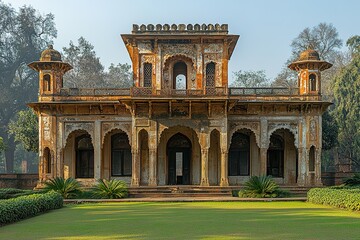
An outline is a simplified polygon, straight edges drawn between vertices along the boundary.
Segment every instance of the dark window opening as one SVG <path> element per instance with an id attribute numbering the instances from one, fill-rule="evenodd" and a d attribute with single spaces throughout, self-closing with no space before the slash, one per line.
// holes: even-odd
<path id="1" fill-rule="evenodd" d="M 316 75 L 314 74 L 310 74 L 309 78 L 310 82 L 310 91 L 317 91 L 316 88 L 317 90 L 316 85 Z"/>
<path id="2" fill-rule="evenodd" d="M 49 148 L 45 148 L 44 151 L 44 156 L 46 171 L 44 172 L 48 173 L 51 173 L 51 166 L 52 162 L 51 155 Z"/>
<path id="3" fill-rule="evenodd" d="M 93 178 L 94 176 L 94 151 L 90 135 L 88 134 L 84 134 L 76 138 L 76 178 Z"/>
<path id="4" fill-rule="evenodd" d="M 120 133 L 112 135 L 111 140 L 111 175 L 114 176 L 131 176 L 132 172 L 132 160 L 131 147 L 129 143 L 127 135 L 124 133 Z"/>
<path id="5" fill-rule="evenodd" d="M 151 87 L 152 85 L 152 64 L 150 63 L 144 63 L 144 87 Z"/>
<path id="6" fill-rule="evenodd" d="M 267 175 L 270 175 L 274 177 L 283 177 L 284 175 L 284 145 L 283 140 L 280 136 L 276 135 L 272 135 L 270 138 L 270 143 L 268 151 L 267 162 Z"/>
<path id="7" fill-rule="evenodd" d="M 208 63 L 206 67 L 206 86 L 209 87 L 215 87 L 215 63 L 211 62 L 212 63 Z"/>
<path id="8" fill-rule="evenodd" d="M 43 91 L 47 92 L 50 91 L 51 91 L 50 80 L 50 76 L 51 75 L 47 74 L 43 76 Z"/>
<path id="9" fill-rule="evenodd" d="M 237 132 L 233 135 L 229 151 L 229 176 L 246 176 L 250 175 L 250 138 L 249 136 L 242 133 Z"/>
<path id="10" fill-rule="evenodd" d="M 309 171 L 315 171 L 315 148 L 313 145 L 310 149 L 309 156 Z"/>
<path id="11" fill-rule="evenodd" d="M 176 89 L 183 90 L 187 89 L 187 65 L 183 62 L 182 61 L 176 63 L 173 68 L 173 88 Z"/>

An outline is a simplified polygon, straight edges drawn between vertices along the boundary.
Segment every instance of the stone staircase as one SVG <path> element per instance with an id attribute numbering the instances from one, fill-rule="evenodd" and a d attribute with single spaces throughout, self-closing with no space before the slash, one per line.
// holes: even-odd
<path id="1" fill-rule="evenodd" d="M 243 186 L 230 186 L 226 187 L 212 186 L 205 187 L 201 186 L 187 185 L 179 185 L 175 186 L 166 186 L 148 187 L 150 186 L 130 187 L 129 190 L 129 198 L 160 198 L 183 197 L 232 197 L 232 191 L 236 191 L 240 190 Z M 281 189 L 285 190 L 290 192 L 292 197 L 306 197 L 307 192 L 311 187 L 287 186 L 280 186 Z"/>

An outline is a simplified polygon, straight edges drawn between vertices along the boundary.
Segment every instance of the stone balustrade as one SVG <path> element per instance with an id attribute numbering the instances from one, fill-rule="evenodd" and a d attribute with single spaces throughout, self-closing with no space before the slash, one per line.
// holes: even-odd
<path id="1" fill-rule="evenodd" d="M 145 34 L 143 33 L 152 34 L 162 34 L 160 33 L 168 34 L 172 32 L 178 34 L 194 34 L 198 33 L 202 34 L 205 32 L 208 34 L 214 33 L 219 34 L 227 34 L 228 32 L 228 24 L 223 24 L 221 25 L 217 23 L 215 24 L 179 24 L 158 24 L 154 25 L 152 24 L 144 25 L 146 24 L 141 24 L 140 26 L 136 24 L 133 24 L 133 28 L 132 33 L 135 34 Z"/>

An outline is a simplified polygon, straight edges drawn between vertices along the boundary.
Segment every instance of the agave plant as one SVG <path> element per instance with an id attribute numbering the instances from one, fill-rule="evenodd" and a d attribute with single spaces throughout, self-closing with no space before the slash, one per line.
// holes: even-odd
<path id="1" fill-rule="evenodd" d="M 118 180 L 113 179 L 109 181 L 104 179 L 98 179 L 96 184 L 92 189 L 94 196 L 99 198 L 114 199 L 122 198 L 127 197 L 128 193 L 127 185 L 124 181 Z"/>
<path id="2" fill-rule="evenodd" d="M 360 187 L 360 173 L 355 173 L 353 177 L 346 179 L 344 182 L 346 186 L 355 186 L 359 185 Z"/>
<path id="3" fill-rule="evenodd" d="M 81 193 L 80 187 L 81 187 L 78 181 L 72 178 L 65 179 L 61 177 L 57 177 L 53 179 L 48 180 L 50 181 L 45 182 L 45 186 L 44 190 L 49 191 L 53 190 L 61 194 L 63 198 L 67 199 L 68 198 L 73 198 L 77 196 Z"/>
<path id="4" fill-rule="evenodd" d="M 271 177 L 272 176 L 252 176 L 245 184 L 245 189 L 241 191 L 239 191 L 239 196 L 242 197 L 277 197 L 278 187 L 278 186 Z"/>

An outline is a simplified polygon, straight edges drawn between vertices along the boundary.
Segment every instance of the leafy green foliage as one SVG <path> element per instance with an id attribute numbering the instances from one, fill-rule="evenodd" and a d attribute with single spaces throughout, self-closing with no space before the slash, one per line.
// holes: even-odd
<path id="1" fill-rule="evenodd" d="M 340 208 L 356 211 L 360 211 L 360 189 L 342 189 L 320 188 L 314 188 L 309 190 L 307 197 L 309 202 L 320 204 L 328 205 Z"/>
<path id="2" fill-rule="evenodd" d="M 239 197 L 248 198 L 268 198 L 285 197 L 289 196 L 289 193 L 285 191 L 279 189 L 279 187 L 274 181 L 271 176 L 267 176 L 263 175 L 265 176 L 253 176 L 246 182 L 245 183 L 245 189 L 239 191 Z"/>
<path id="3" fill-rule="evenodd" d="M 6 147 L 5 155 L 7 172 L 13 172 L 13 155 L 15 148 L 14 137 L 8 135 L 7 128 L 10 120 L 14 118 L 17 112 L 25 108 L 27 103 L 36 100 L 38 89 L 38 74 L 34 71 L 27 67 L 27 63 L 38 60 L 41 52 L 55 38 L 57 33 L 55 28 L 54 17 L 52 14 L 43 15 L 30 6 L 25 6 L 15 9 L 10 5 L 0 1 L 0 84 L 0 137 L 2 137 Z"/>
<path id="4" fill-rule="evenodd" d="M 49 210 L 61 208 L 63 205 L 63 199 L 59 193 L 53 192 L 42 194 L 36 194 L 25 196 L 23 196 L 11 199 L 5 200 L 0 201 L 0 225 L 2 225 L 18 221 L 22 219 L 37 215 L 41 213 L 45 212 Z"/>
<path id="5" fill-rule="evenodd" d="M 20 196 L 24 196 L 34 194 L 43 193 L 40 191 L 27 190 L 12 188 L 1 188 L 0 191 L 0 199 L 6 199 L 15 198 Z"/>
<path id="6" fill-rule="evenodd" d="M 5 145 L 3 141 L 3 139 L 4 138 L 0 137 L 0 153 L 5 150 Z"/>
<path id="7" fill-rule="evenodd" d="M 94 196 L 101 198 L 111 199 L 115 199 L 127 197 L 128 193 L 127 185 L 124 181 L 118 180 L 113 179 L 109 181 L 104 179 L 98 179 L 96 184 L 93 188 L 92 190 L 94 194 Z"/>
<path id="8" fill-rule="evenodd" d="M 49 191 L 53 190 L 54 191 L 60 194 L 63 198 L 67 199 L 69 198 L 73 198 L 77 197 L 79 193 L 81 193 L 80 187 L 81 187 L 78 181 L 72 178 L 65 179 L 61 177 L 57 177 L 53 179 L 48 180 L 50 181 L 45 182 L 45 186 L 44 190 Z"/>
<path id="9" fill-rule="evenodd" d="M 333 148 L 337 143 L 338 127 L 337 123 L 332 115 L 332 114 L 329 113 L 329 111 L 327 111 L 323 114 L 322 119 L 322 149 L 325 150 L 329 150 Z"/>
<path id="10" fill-rule="evenodd" d="M 111 64 L 107 73 L 106 74 L 105 80 L 107 87 L 112 88 L 129 88 L 133 86 L 133 78 L 131 70 L 131 65 L 127 64 L 128 63 L 122 64 L 119 63 L 118 65 Z"/>
<path id="11" fill-rule="evenodd" d="M 27 109 L 29 110 L 23 110 L 18 112 L 16 116 L 16 120 L 15 121 L 11 121 L 9 125 L 9 133 L 15 136 L 15 141 L 20 142 L 22 143 L 26 151 L 38 152 L 39 139 L 38 138 L 39 134 L 38 129 L 38 118 L 31 109 Z"/>
<path id="12" fill-rule="evenodd" d="M 360 173 L 356 173 L 355 175 L 354 173 L 354 176 L 345 180 L 344 183 L 347 186 L 359 186 L 360 188 Z"/>
<path id="13" fill-rule="evenodd" d="M 241 70 L 237 72 L 234 72 L 234 82 L 232 83 L 232 87 L 264 87 L 269 86 L 269 81 L 271 81 L 267 78 L 264 70 L 258 71 L 241 71 Z"/>

